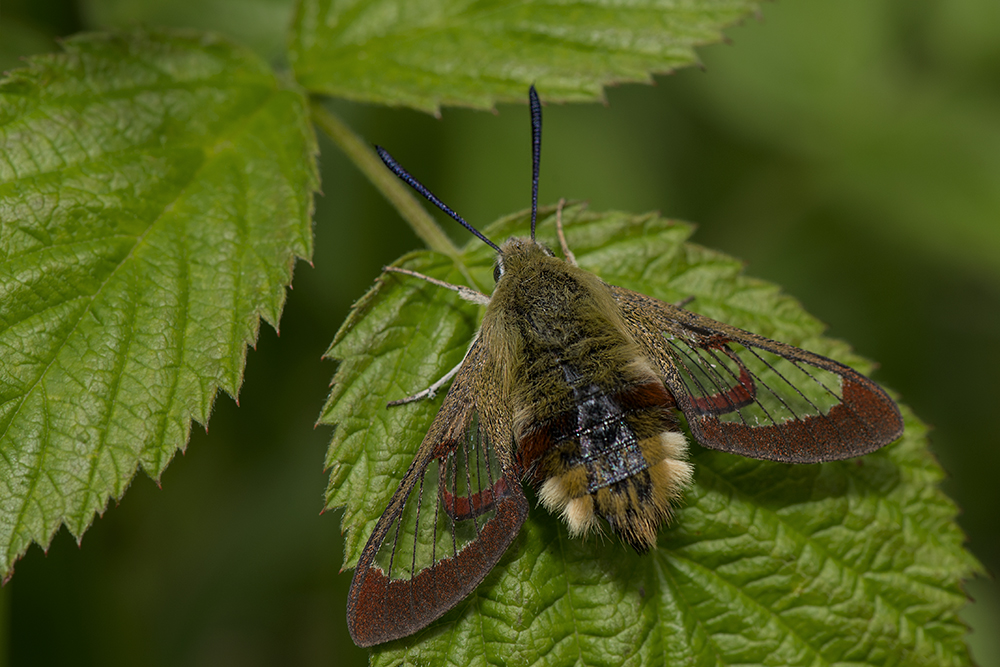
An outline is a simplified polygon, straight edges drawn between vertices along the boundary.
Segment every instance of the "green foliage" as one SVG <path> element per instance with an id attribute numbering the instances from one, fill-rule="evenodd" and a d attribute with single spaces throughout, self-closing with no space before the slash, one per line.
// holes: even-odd
<path id="1" fill-rule="evenodd" d="M 110 499 L 121 497 L 139 466 L 155 479 L 187 440 L 192 418 L 206 425 L 219 387 L 235 397 L 241 382 L 247 344 L 255 341 L 261 316 L 276 327 L 295 258 L 311 255 L 312 192 L 316 189 L 315 142 L 301 94 L 281 88 L 269 69 L 249 52 L 208 36 L 137 31 L 125 34 L 84 36 L 67 42 L 63 54 L 36 57 L 0 84 L 0 215 L 4 221 L 0 241 L 0 496 L 0 571 L 6 574 L 32 540 L 45 545 L 63 522 L 78 539 Z"/>
<path id="2" fill-rule="evenodd" d="M 247 344 L 255 342 L 261 317 L 276 327 L 295 258 L 312 255 L 312 196 L 318 185 L 314 141 L 302 88 L 310 92 L 437 113 L 442 104 L 491 109 L 499 101 L 523 102 L 528 83 L 536 83 L 546 101 L 600 100 L 607 84 L 639 80 L 697 62 L 693 46 L 719 41 L 722 30 L 758 7 L 748 0 L 501 2 L 441 0 L 302 0 L 297 6 L 287 54 L 281 48 L 290 1 L 149 3 L 142 0 L 81 0 L 83 22 L 124 26 L 133 20 L 225 30 L 272 62 L 290 62 L 294 71 L 278 75 L 256 54 L 212 34 L 134 29 L 71 38 L 60 54 L 37 57 L 0 82 L 0 574 L 6 577 L 32 540 L 46 548 L 62 523 L 78 539 L 111 498 L 120 498 L 140 467 L 156 480 L 188 436 L 192 419 L 206 425 L 218 388 L 235 396 L 241 385 Z M 954 522 L 955 507 L 935 489 L 942 473 L 928 453 L 925 429 L 906 409 L 907 431 L 901 442 L 858 461 L 799 468 L 746 460 L 693 447 L 698 480 L 655 554 L 640 559 L 612 540 L 570 541 L 558 519 L 534 510 L 521 536 L 477 592 L 421 635 L 376 650 L 375 662 L 535 663 L 970 664 L 956 610 L 966 602 L 959 581 L 978 570 Z M 897 109 L 866 119 L 856 105 L 887 91 L 885 71 L 866 79 L 872 57 L 838 38 L 803 62 L 777 46 L 767 67 L 748 61 L 730 84 L 758 111 L 746 134 L 803 154 L 848 151 L 847 193 L 865 201 L 882 195 L 906 225 L 921 215 L 920 237 L 962 248 L 974 245 L 995 264 L 996 229 L 983 224 L 995 209 L 995 192 L 933 155 L 960 134 L 964 165 L 996 162 L 985 103 L 973 120 L 945 107 L 948 131 L 923 120 L 897 123 Z M 460 360 L 477 325 L 478 310 L 441 289 L 396 275 L 381 279 L 349 316 L 328 353 L 343 360 L 321 421 L 337 425 L 328 454 L 327 508 L 345 506 L 346 562 L 351 566 L 434 415 L 439 400 L 387 410 L 384 402 L 421 390 Z M 718 319 L 870 369 L 846 345 L 821 337 L 822 326 L 772 285 L 744 278 L 738 261 L 685 243 L 692 228 L 650 215 L 592 214 L 571 210 L 568 234 L 582 264 L 608 281 L 670 301 L 696 296 L 691 308 Z M 10 18 L 10 2 L 0 25 L 0 69 L 17 66 L 17 57 L 49 48 L 49 38 L 77 20 L 66 14 L 57 27 L 37 23 L 35 14 Z M 492 285 L 490 250 L 474 240 L 456 262 L 422 251 L 403 258 L 408 267 L 452 281 Z M 913 174 L 886 167 L 870 178 L 871 154 L 914 147 Z M 784 67 L 780 91 L 754 92 L 754 77 Z M 525 231 L 521 213 L 488 229 L 494 239 Z M 746 106 L 721 103 L 715 115 L 734 128 Z M 942 235 L 938 220 L 977 226 L 970 232 Z M 716 193 L 724 176 L 718 169 L 698 184 Z M 987 60 L 954 66 L 955 72 L 988 71 Z M 810 30 L 783 33 L 816 46 Z M 857 14 L 839 34 L 859 36 Z"/>
<path id="3" fill-rule="evenodd" d="M 495 570 L 473 595 L 421 634 L 376 649 L 374 664 L 420 663 L 591 664 L 605 661 L 702 665 L 745 664 L 970 665 L 963 638 L 966 630 L 957 613 L 967 600 L 958 580 L 978 570 L 977 562 L 962 549 L 963 536 L 953 522 L 957 508 L 934 487 L 943 474 L 927 451 L 926 428 L 906 410 L 907 431 L 901 441 L 862 459 L 822 465 L 794 466 L 757 461 L 695 447 L 696 481 L 672 527 L 661 532 L 659 549 L 647 556 L 637 556 L 613 539 L 571 540 L 560 519 L 534 508 L 524 529 Z M 327 459 L 332 468 L 328 507 L 345 505 L 346 565 L 353 566 L 365 541 L 414 454 L 442 399 L 389 408 L 384 403 L 421 390 L 459 361 L 475 327 L 475 308 L 448 291 L 398 274 L 386 274 L 356 306 L 328 353 L 342 362 L 321 421 L 338 425 Z M 650 214 L 590 213 L 577 206 L 566 211 L 568 241 L 581 265 L 608 281 L 670 301 L 693 295 L 692 310 L 799 345 L 865 370 L 871 367 L 840 342 L 821 337 L 822 326 L 775 286 L 743 276 L 738 260 L 686 243 L 692 227 Z M 400 264 L 444 280 L 460 280 L 457 269 L 431 252 L 409 254 Z M 462 257 L 476 281 L 488 281 L 493 259 L 491 249 L 473 238 Z M 494 240 L 528 232 L 525 213 L 502 219 L 484 231 Z M 539 237 L 556 248 L 551 215 L 541 223 Z"/>
<path id="4" fill-rule="evenodd" d="M 533 82 L 546 99 L 557 101 L 595 101 L 603 98 L 603 86 L 614 82 L 650 81 L 650 73 L 664 73 L 698 62 L 692 47 L 721 40 L 721 28 L 733 23 L 758 7 L 754 0 L 692 0 L 676 3 L 642 0 L 622 4 L 613 0 L 517 3 L 492 0 L 376 0 L 364 1 L 304 0 L 299 6 L 289 55 L 299 81 L 311 91 L 362 101 L 408 106 L 436 114 L 442 104 L 491 109 L 498 101 L 523 101 L 527 87 Z"/>

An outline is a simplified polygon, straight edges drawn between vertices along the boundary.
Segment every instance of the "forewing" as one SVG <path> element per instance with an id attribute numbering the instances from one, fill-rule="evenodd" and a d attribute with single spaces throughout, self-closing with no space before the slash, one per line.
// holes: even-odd
<path id="1" fill-rule="evenodd" d="M 476 405 L 475 380 L 485 362 L 485 348 L 478 340 L 469 352 L 415 458 L 365 546 L 352 581 L 347 610 L 348 627 L 357 646 L 370 646 L 413 634 L 444 614 L 469 594 L 491 570 L 520 530 L 529 509 L 516 473 L 508 463 L 501 464 Z"/>
<path id="2" fill-rule="evenodd" d="M 839 362 L 738 329 L 630 290 L 612 287 L 627 327 L 651 359 L 660 367 L 664 380 L 687 419 L 693 436 L 704 446 L 759 459 L 798 463 L 812 463 L 849 458 L 866 454 L 900 437 L 904 426 L 897 406 L 876 383 Z"/>

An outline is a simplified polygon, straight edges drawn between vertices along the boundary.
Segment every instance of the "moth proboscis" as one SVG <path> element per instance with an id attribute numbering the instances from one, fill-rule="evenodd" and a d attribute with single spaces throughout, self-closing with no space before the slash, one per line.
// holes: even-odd
<path id="1" fill-rule="evenodd" d="M 520 530 L 529 510 L 521 481 L 532 484 L 543 506 L 564 519 L 572 536 L 583 536 L 604 524 L 640 553 L 655 547 L 659 528 L 671 519 L 672 508 L 692 479 L 692 466 L 685 460 L 687 444 L 676 413 L 684 414 L 693 437 L 704 446 L 753 458 L 792 463 L 817 463 L 865 455 L 900 437 L 904 425 L 897 406 L 876 383 L 839 362 L 759 336 L 642 294 L 608 284 L 578 266 L 561 230 L 561 201 L 556 220 L 564 260 L 535 240 L 542 109 L 533 86 L 530 91 L 533 158 L 531 238 L 512 237 L 499 247 L 455 213 L 377 146 L 381 159 L 399 177 L 497 251 L 492 297 L 399 268 L 389 269 L 457 291 L 460 297 L 486 306 L 481 328 L 460 365 L 430 388 L 397 404 L 429 396 L 454 377 L 440 410 L 362 552 L 349 592 L 347 623 L 356 645 L 369 646 L 408 636 L 427 626 L 465 598 L 497 563 Z"/>

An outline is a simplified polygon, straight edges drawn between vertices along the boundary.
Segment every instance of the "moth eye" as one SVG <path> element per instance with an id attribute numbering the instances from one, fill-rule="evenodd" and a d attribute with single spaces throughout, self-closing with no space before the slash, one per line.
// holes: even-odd
<path id="1" fill-rule="evenodd" d="M 498 282 L 502 274 L 502 270 L 499 263 L 495 265 L 493 273 L 494 281 Z"/>

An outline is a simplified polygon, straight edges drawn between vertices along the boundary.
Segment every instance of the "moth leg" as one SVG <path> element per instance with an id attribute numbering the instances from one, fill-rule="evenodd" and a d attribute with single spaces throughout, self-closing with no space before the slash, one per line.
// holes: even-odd
<path id="1" fill-rule="evenodd" d="M 490 302 L 490 297 L 466 286 L 456 285 L 404 268 L 391 266 L 386 266 L 383 271 L 405 274 L 457 292 L 462 299 L 481 305 L 486 305 Z"/>
<path id="2" fill-rule="evenodd" d="M 478 332 L 470 344 L 469 348 L 461 361 L 453 368 L 426 389 L 413 395 L 387 403 L 387 407 L 397 406 L 413 402 L 427 398 L 432 399 L 441 388 L 455 377 L 468 356 L 478 337 Z"/>
<path id="3" fill-rule="evenodd" d="M 556 223 L 557 233 L 566 262 L 573 266 L 578 266 L 575 256 L 569 248 L 564 234 L 562 222 L 562 212 L 566 200 L 562 197 L 558 202 L 556 214 Z"/>
<path id="4" fill-rule="evenodd" d="M 683 308 L 695 300 L 697 296 L 690 295 L 673 304 L 676 308 Z"/>
<path id="5" fill-rule="evenodd" d="M 452 379 L 458 372 L 465 358 L 456 365 L 456 366 L 427 388 L 420 392 L 402 399 L 391 401 L 387 403 L 387 407 L 402 405 L 427 398 L 433 398 L 441 387 Z"/>

